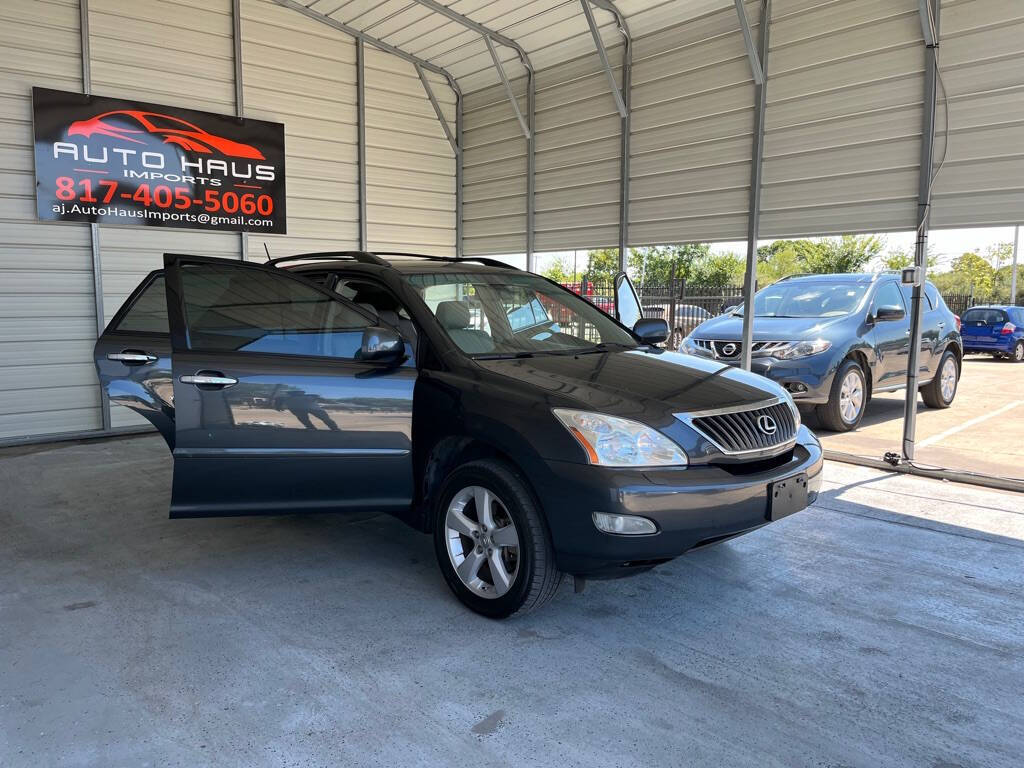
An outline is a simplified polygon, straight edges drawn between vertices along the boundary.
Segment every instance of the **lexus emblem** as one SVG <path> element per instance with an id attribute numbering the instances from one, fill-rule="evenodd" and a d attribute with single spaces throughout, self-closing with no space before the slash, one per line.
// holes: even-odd
<path id="1" fill-rule="evenodd" d="M 736 354 L 737 350 L 737 345 L 731 342 L 722 346 L 722 354 L 727 357 L 730 357 Z"/>
<path id="2" fill-rule="evenodd" d="M 759 428 L 764 434 L 769 436 L 775 434 L 777 430 L 777 424 L 774 418 L 768 415 L 760 415 L 757 420 L 757 424 Z"/>

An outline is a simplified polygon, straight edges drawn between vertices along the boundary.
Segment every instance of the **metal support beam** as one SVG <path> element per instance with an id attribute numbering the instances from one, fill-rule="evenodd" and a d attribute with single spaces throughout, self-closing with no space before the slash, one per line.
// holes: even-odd
<path id="1" fill-rule="evenodd" d="M 615 80 L 614 74 L 608 58 L 606 50 L 590 6 L 590 0 L 580 0 L 581 5 L 593 38 L 603 68 L 609 83 L 620 117 L 625 118 L 629 113 L 618 85 Z"/>
<path id="2" fill-rule="evenodd" d="M 1011 305 L 1016 304 L 1017 288 L 1017 281 L 1018 259 L 1020 240 L 1020 225 L 1016 225 L 1014 231 L 1014 241 L 1012 255 L 1011 282 L 1011 291 L 1009 301 Z"/>
<path id="3" fill-rule="evenodd" d="M 359 249 L 364 251 L 368 249 L 367 194 L 366 133 L 365 102 L 365 60 L 364 41 L 358 37 L 355 42 L 356 48 L 357 121 L 357 158 L 358 190 Z"/>
<path id="4" fill-rule="evenodd" d="M 612 0 L 589 0 L 590 4 L 613 14 L 616 20 L 617 26 L 624 39 L 624 47 L 622 63 L 622 94 L 625 110 L 621 115 L 620 133 L 621 137 L 620 154 L 620 213 L 619 236 L 619 271 L 626 271 L 629 239 L 630 169 L 631 141 L 631 82 L 632 60 L 632 37 L 625 18 Z"/>
<path id="5" fill-rule="evenodd" d="M 741 347 L 741 367 L 749 371 L 751 366 L 753 339 L 753 302 L 756 285 L 757 251 L 761 198 L 761 190 L 764 143 L 766 100 L 766 84 L 763 80 L 755 85 L 755 95 L 754 136 L 752 149 L 748 219 L 746 266 L 744 285 L 743 337 Z M 762 0 L 759 42 L 760 55 L 759 61 L 767 65 L 770 36 L 771 0 Z M 737 4 L 741 9 L 741 2 L 737 0 Z"/>
<path id="6" fill-rule="evenodd" d="M 456 155 L 460 154 L 461 150 L 459 143 L 450 128 L 423 69 L 419 64 L 415 64 L 414 66 L 439 122 L 451 146 L 453 151 Z"/>
<path id="7" fill-rule="evenodd" d="M 463 154 L 460 150 L 455 157 L 456 171 L 455 192 L 456 200 L 455 223 L 456 232 L 455 243 L 456 257 L 460 258 L 464 255 L 463 233 L 464 229 L 463 220 L 463 207 L 464 203 L 463 190 L 463 181 L 464 159 Z M 456 106 L 456 142 L 461 149 L 463 145 L 463 99 L 461 93 L 457 93 Z"/>
<path id="8" fill-rule="evenodd" d="M 500 44 L 515 49 L 524 62 L 527 57 L 525 50 L 514 40 L 473 20 L 466 16 L 435 0 L 414 0 L 415 3 L 442 15 L 455 22 L 483 36 L 488 37 Z"/>
<path id="9" fill-rule="evenodd" d="M 926 47 L 931 47 L 935 45 L 937 37 L 936 30 L 936 25 L 937 21 L 932 15 L 930 7 L 930 0 L 918 0 L 920 21 L 922 28 L 922 33 Z"/>
<path id="10" fill-rule="evenodd" d="M 925 47 L 925 65 L 921 152 L 920 156 L 919 179 L 918 225 L 915 252 L 915 277 L 912 292 L 910 334 L 902 448 L 902 455 L 905 461 L 913 461 L 915 452 L 916 418 L 918 395 L 923 295 L 923 287 L 926 279 L 927 247 L 933 174 L 938 74 L 938 43 Z M 934 39 L 938 40 L 939 24 L 939 0 L 927 0 Z"/>
<path id="11" fill-rule="evenodd" d="M 527 210 L 526 233 L 526 241 L 527 271 L 536 272 L 535 237 L 535 105 L 536 100 L 535 85 L 535 74 L 531 67 L 527 74 L 527 110 L 529 122 L 529 131 L 526 139 L 527 147 L 527 175 L 526 204 Z"/>
<path id="12" fill-rule="evenodd" d="M 757 86 L 762 86 L 764 83 L 764 67 L 763 63 L 766 58 L 763 49 L 759 57 L 758 51 L 754 44 L 751 30 L 744 6 L 744 0 L 734 0 L 742 31 L 749 59 L 754 81 Z"/>
<path id="13" fill-rule="evenodd" d="M 452 77 L 445 69 L 374 37 L 344 23 L 316 11 L 294 0 L 273 0 L 276 4 L 294 11 L 340 31 L 379 49 L 414 64 L 418 64 L 428 71 L 434 72 L 445 77 L 450 83 L 454 82 Z"/>
<path id="14" fill-rule="evenodd" d="M 236 115 L 239 119 L 244 117 L 243 60 L 242 53 L 241 12 L 240 6 L 241 0 L 232 0 L 232 31 L 234 86 Z M 240 260 L 245 261 L 248 248 L 248 233 L 243 231 L 239 233 L 240 247 Z"/>
<path id="15" fill-rule="evenodd" d="M 101 251 L 99 227 L 97 223 L 90 223 L 90 243 L 93 280 L 95 322 L 97 338 L 102 334 L 105 328 L 105 315 Z M 91 58 L 89 12 L 89 0 L 79 0 L 80 22 L 80 49 L 83 92 L 87 95 L 91 94 Z M 111 416 L 109 399 L 103 385 L 98 383 L 100 399 L 101 429 L 107 433 L 111 428 Z"/>
<path id="16" fill-rule="evenodd" d="M 516 116 L 522 128 L 525 138 L 529 140 L 532 134 L 531 126 L 526 121 L 523 116 L 509 80 L 506 74 L 503 66 L 498 56 L 490 36 L 484 35 L 483 38 L 494 65 L 503 84 L 508 98 L 512 106 Z"/>

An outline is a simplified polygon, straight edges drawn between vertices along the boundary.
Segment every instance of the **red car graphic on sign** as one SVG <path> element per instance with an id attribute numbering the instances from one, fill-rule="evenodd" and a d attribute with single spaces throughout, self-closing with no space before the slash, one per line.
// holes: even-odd
<path id="1" fill-rule="evenodd" d="M 196 153 L 209 154 L 216 152 L 226 156 L 259 160 L 266 159 L 256 147 L 212 134 L 193 124 L 179 118 L 152 112 L 129 110 L 118 110 L 100 114 L 88 119 L 73 122 L 68 129 L 68 136 L 78 135 L 89 137 L 96 135 L 108 136 L 134 143 L 146 143 L 132 134 L 149 134 L 162 137 L 165 144 L 171 144 Z M 142 128 L 127 127 L 134 124 Z"/>

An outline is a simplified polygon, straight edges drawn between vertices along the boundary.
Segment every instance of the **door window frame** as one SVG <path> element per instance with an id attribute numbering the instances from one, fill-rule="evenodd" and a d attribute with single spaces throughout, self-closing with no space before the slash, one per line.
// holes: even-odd
<path id="1" fill-rule="evenodd" d="M 210 264 L 217 266 L 229 266 L 235 269 L 248 269 L 270 275 L 282 280 L 294 280 L 321 294 L 330 300 L 341 304 L 367 320 L 362 330 L 375 326 L 378 319 L 370 317 L 365 310 L 322 285 L 300 275 L 260 264 L 184 254 L 164 253 L 164 271 L 166 289 L 168 297 L 168 316 L 172 351 L 210 355 L 242 355 L 248 357 L 268 357 L 280 359 L 297 359 L 324 362 L 335 364 L 380 367 L 394 367 L 393 363 L 386 361 L 359 360 L 355 358 L 335 357 L 288 352 L 224 350 L 193 348 L 189 342 L 183 290 L 181 283 L 181 267 L 183 263 Z M 172 264 L 176 259 L 178 263 L 172 271 Z"/>

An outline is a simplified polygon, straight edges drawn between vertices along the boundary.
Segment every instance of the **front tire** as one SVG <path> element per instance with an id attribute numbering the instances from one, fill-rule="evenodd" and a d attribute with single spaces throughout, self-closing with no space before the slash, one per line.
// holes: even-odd
<path id="1" fill-rule="evenodd" d="M 502 618 L 536 609 L 552 598 L 563 576 L 556 568 L 553 548 L 542 513 L 526 483 L 512 467 L 495 460 L 480 460 L 463 465 L 452 472 L 443 484 L 435 510 L 434 537 L 436 556 L 445 581 L 458 598 L 473 611 L 491 618 Z"/>
<path id="2" fill-rule="evenodd" d="M 849 358 L 841 364 L 834 378 L 828 402 L 818 406 L 815 411 L 820 424 L 826 428 L 838 432 L 844 432 L 856 428 L 863 417 L 867 402 L 867 391 L 866 376 L 858 363 Z"/>
<path id="3" fill-rule="evenodd" d="M 960 370 L 956 356 L 951 350 L 947 349 L 941 359 L 936 374 L 930 382 L 920 389 L 922 399 L 928 407 L 941 409 L 950 407 L 955 397 L 958 384 Z"/>

